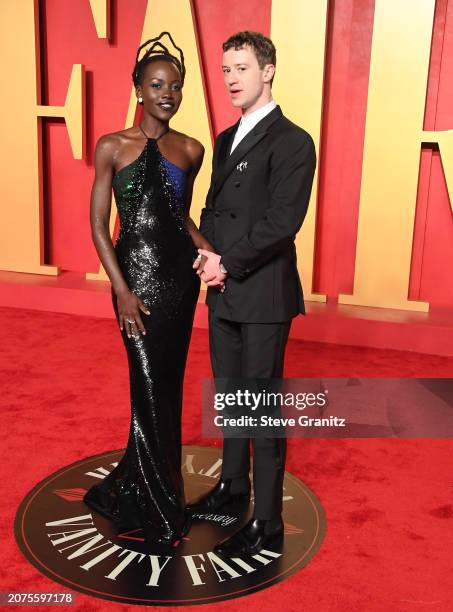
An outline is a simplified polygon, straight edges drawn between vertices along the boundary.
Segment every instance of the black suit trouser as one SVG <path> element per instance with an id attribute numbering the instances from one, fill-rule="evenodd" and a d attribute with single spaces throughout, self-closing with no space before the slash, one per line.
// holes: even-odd
<path id="1" fill-rule="evenodd" d="M 216 317 L 210 309 L 209 321 L 210 354 L 214 378 L 256 379 L 283 378 L 284 357 L 291 321 L 265 324 L 257 323 L 239 323 Z M 286 456 L 286 438 L 253 438 L 253 479 L 255 499 L 254 517 L 258 519 L 270 520 L 280 516 L 282 509 L 283 484 Z M 232 487 L 236 486 L 237 490 L 243 488 L 250 470 L 250 440 L 246 438 L 224 438 L 222 478 L 233 478 Z"/>

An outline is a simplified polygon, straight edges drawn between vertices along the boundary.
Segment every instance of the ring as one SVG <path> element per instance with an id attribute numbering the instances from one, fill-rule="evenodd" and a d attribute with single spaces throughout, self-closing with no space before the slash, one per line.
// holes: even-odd
<path id="1" fill-rule="evenodd" d="M 126 319 L 127 322 L 131 324 L 135 324 L 135 321 L 133 320 Z"/>

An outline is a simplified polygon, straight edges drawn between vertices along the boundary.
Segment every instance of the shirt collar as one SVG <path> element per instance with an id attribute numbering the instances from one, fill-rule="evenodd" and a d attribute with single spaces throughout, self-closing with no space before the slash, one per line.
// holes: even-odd
<path id="1" fill-rule="evenodd" d="M 250 114 L 241 116 L 240 126 L 249 127 L 249 126 L 253 127 L 262 119 L 268 114 L 277 106 L 276 102 L 272 99 L 270 102 L 254 111 Z"/>

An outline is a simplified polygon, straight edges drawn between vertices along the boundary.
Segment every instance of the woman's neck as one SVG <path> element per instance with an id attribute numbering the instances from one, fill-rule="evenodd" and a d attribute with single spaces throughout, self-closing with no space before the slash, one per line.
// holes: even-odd
<path id="1" fill-rule="evenodd" d="M 140 124 L 143 130 L 149 138 L 157 138 L 161 136 L 165 133 L 169 131 L 169 121 L 163 122 L 158 120 L 153 117 L 148 115 L 149 116 L 144 116 Z"/>

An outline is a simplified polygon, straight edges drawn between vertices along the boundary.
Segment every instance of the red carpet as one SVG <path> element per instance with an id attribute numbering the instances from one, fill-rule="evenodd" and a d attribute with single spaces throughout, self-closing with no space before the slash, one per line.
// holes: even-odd
<path id="1" fill-rule="evenodd" d="M 327 534 L 320 551 L 305 569 L 269 589 L 237 600 L 202 607 L 206 609 L 276 609 L 318 611 L 443 611 L 452 610 L 453 584 L 451 577 L 453 541 L 453 507 L 452 440 L 338 439 L 294 440 L 289 440 L 287 469 L 303 480 L 319 497 L 327 514 Z M 2 379 L 2 440 L 3 490 L 0 510 L 5 531 L 0 591 L 68 591 L 42 575 L 23 558 L 13 539 L 14 514 L 23 497 L 38 481 L 63 466 L 90 455 L 126 446 L 129 421 L 127 359 L 115 321 L 28 310 L 2 308 L 3 338 L 0 348 Z M 289 341 L 285 375 L 289 377 L 350 376 L 452 377 L 453 359 L 419 354 Z M 194 329 L 185 385 L 184 442 L 188 444 L 219 444 L 201 438 L 200 379 L 210 376 L 206 331 Z M 134 609 L 77 593 L 77 610 Z"/>

